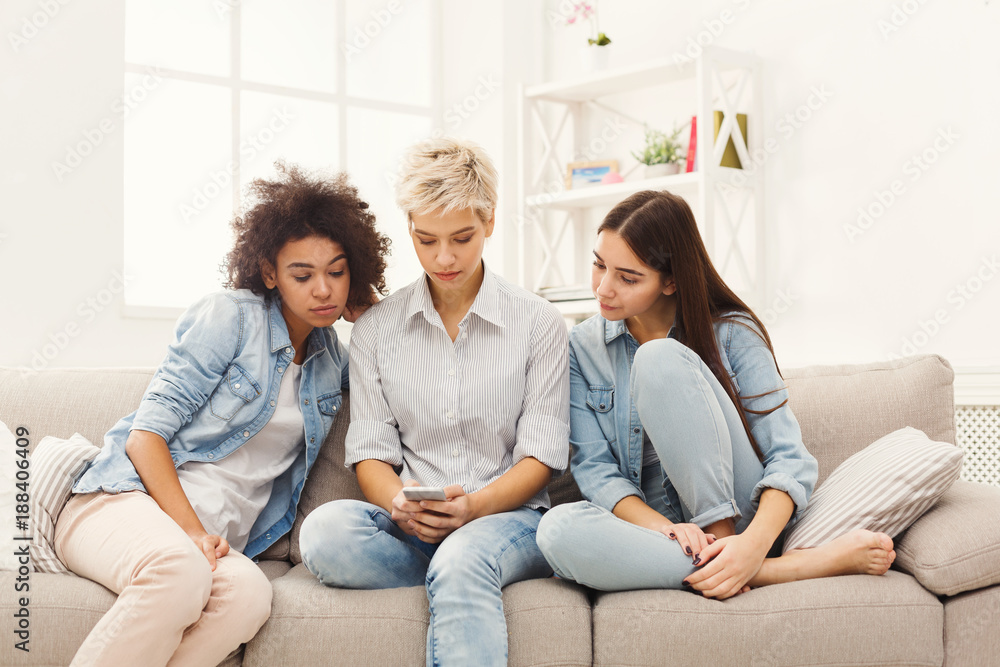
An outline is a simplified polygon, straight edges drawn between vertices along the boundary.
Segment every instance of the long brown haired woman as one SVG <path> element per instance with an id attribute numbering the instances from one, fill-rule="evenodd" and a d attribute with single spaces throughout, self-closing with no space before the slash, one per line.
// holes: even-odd
<path id="1" fill-rule="evenodd" d="M 598 228 L 591 285 L 601 312 L 573 329 L 570 336 L 572 470 L 586 501 L 553 508 L 542 520 L 537 535 L 538 544 L 558 575 L 601 590 L 689 587 L 707 596 L 721 599 L 764 584 L 849 573 L 884 574 L 895 556 L 891 539 L 885 534 L 858 529 L 822 546 L 766 558 L 781 546 L 780 535 L 804 511 L 817 478 L 817 463 L 803 445 L 799 426 L 787 404 L 787 395 L 765 326 L 718 275 L 704 246 L 691 211 L 682 198 L 666 192 L 643 191 L 616 205 Z"/>

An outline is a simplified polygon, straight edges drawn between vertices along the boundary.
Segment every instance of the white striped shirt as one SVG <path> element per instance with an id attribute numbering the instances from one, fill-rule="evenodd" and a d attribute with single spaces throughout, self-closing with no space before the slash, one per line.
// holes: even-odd
<path id="1" fill-rule="evenodd" d="M 459 324 L 458 338 L 453 343 L 433 305 L 425 275 L 368 310 L 353 326 L 350 349 L 351 422 L 346 441 L 346 466 L 368 459 L 376 459 L 394 466 L 403 481 L 412 479 L 425 486 L 461 485 L 468 494 L 489 485 L 525 457 L 532 457 L 558 472 L 568 468 L 569 401 L 568 338 L 563 318 L 552 304 L 494 275 L 484 264 L 484 279 L 474 302 Z M 534 508 L 550 505 L 544 488 L 525 505 Z"/>

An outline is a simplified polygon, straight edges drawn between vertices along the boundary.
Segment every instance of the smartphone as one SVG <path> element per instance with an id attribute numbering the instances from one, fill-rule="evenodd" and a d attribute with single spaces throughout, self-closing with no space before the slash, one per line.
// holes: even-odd
<path id="1" fill-rule="evenodd" d="M 447 500 L 443 487 L 404 486 L 403 489 L 404 496 L 407 500 L 412 501 L 428 500 L 443 501 Z"/>

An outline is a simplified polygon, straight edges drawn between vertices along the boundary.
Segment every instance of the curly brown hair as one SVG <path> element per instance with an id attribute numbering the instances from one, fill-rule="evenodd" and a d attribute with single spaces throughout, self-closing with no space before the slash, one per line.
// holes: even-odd
<path id="1" fill-rule="evenodd" d="M 271 180 L 257 178 L 249 185 L 248 210 L 231 223 L 236 239 L 221 268 L 227 276 L 223 286 L 229 289 L 248 289 L 270 300 L 275 290 L 267 289 L 261 274 L 265 262 L 275 266 L 279 250 L 287 243 L 315 235 L 339 243 L 346 253 L 350 274 L 350 289 L 346 306 L 352 308 L 370 304 L 373 291 L 384 296 L 386 292 L 384 273 L 391 240 L 377 231 L 375 218 L 366 202 L 359 198 L 357 188 L 350 184 L 344 172 L 332 177 L 308 174 L 296 166 L 279 161 L 274 163 L 279 175 Z"/>

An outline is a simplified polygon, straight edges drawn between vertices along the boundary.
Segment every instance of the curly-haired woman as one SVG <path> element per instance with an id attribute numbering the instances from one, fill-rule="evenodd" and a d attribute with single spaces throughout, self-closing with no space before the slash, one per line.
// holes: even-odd
<path id="1" fill-rule="evenodd" d="M 254 635 L 270 614 L 271 587 L 252 559 L 291 529 L 303 483 L 335 416 L 348 383 L 348 358 L 331 325 L 345 312 L 363 310 L 385 286 L 383 276 L 388 240 L 375 230 L 375 219 L 344 175 L 318 178 L 280 164 L 278 178 L 252 182 L 253 206 L 233 223 L 236 241 L 226 260 L 228 290 L 212 294 L 193 304 L 176 324 L 176 336 L 135 412 L 119 421 L 106 435 L 104 448 L 80 477 L 56 525 L 56 552 L 71 570 L 116 592 L 119 598 L 79 648 L 72 665 L 216 665 Z"/>

